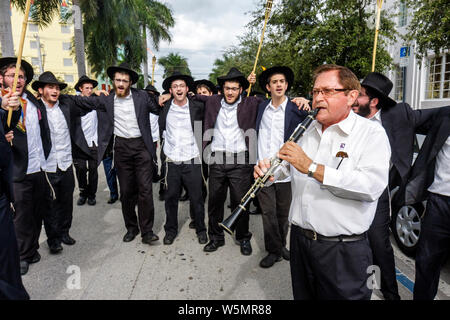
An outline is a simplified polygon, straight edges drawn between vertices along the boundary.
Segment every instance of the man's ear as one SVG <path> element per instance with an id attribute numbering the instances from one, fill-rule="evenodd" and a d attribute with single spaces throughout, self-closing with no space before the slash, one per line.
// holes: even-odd
<path id="1" fill-rule="evenodd" d="M 380 102 L 378 98 L 374 98 L 372 99 L 371 99 L 370 103 L 370 107 L 372 108 L 376 108 L 379 103 Z"/>

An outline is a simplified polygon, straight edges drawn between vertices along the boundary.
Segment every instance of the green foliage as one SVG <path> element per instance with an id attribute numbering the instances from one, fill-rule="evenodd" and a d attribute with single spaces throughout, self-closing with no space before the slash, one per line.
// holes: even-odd
<path id="1" fill-rule="evenodd" d="M 173 74 L 176 70 L 177 71 L 183 74 L 191 75 L 191 72 L 188 65 L 187 59 L 179 54 L 180 53 L 169 53 L 168 55 L 163 57 L 159 59 L 158 63 L 162 66 L 164 67 L 164 73 L 163 78 L 166 78 Z"/>
<path id="2" fill-rule="evenodd" d="M 36 23 L 42 28 L 47 26 L 51 23 L 57 12 L 59 12 L 60 6 L 60 0 L 35 0 L 30 8 L 31 19 Z M 12 4 L 19 8 L 23 13 L 25 10 L 27 0 L 11 0 Z"/>
<path id="3" fill-rule="evenodd" d="M 450 0 L 427 0 L 417 1 L 407 0 L 406 2 L 409 8 L 414 10 L 412 21 L 409 23 L 408 32 L 405 37 L 405 41 L 416 41 L 416 47 L 415 52 L 420 64 L 421 59 L 428 56 L 428 50 L 431 50 L 434 54 L 438 55 L 444 51 L 450 49 Z"/>
<path id="4" fill-rule="evenodd" d="M 307 95 L 311 88 L 312 74 L 315 68 L 325 63 L 332 63 L 347 66 L 361 79 L 371 71 L 373 47 L 375 31 L 375 0 L 282 0 L 279 4 L 273 7 L 260 56 L 256 73 L 261 73 L 261 65 L 267 68 L 277 65 L 289 66 L 294 72 L 295 80 L 291 90 L 291 95 Z M 252 13 L 254 20 L 248 25 L 249 31 L 245 36 L 241 37 L 238 45 L 227 50 L 223 58 L 216 61 L 210 80 L 224 74 L 233 66 L 240 68 L 241 72 L 248 74 L 252 71 L 264 21 L 265 1 L 260 0 L 259 9 Z M 376 71 L 382 72 L 391 64 L 391 58 L 385 48 L 388 41 L 394 39 L 396 33 L 389 15 L 386 11 L 382 11 L 382 17 L 380 27 L 377 49 Z"/>

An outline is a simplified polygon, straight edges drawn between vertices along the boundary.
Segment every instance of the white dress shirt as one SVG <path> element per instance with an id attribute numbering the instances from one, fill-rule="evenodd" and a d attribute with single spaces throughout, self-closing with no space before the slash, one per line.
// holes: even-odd
<path id="1" fill-rule="evenodd" d="M 81 124 L 83 133 L 85 137 L 87 143 L 89 147 L 93 147 L 93 145 L 97 146 L 98 144 L 98 134 L 97 130 L 98 124 L 97 112 L 95 111 L 91 111 L 81 118 Z"/>
<path id="2" fill-rule="evenodd" d="M 380 125 L 382 126 L 381 114 L 381 110 L 382 109 L 378 110 L 376 114 L 372 117 L 371 116 L 370 120 L 374 121 Z"/>
<path id="3" fill-rule="evenodd" d="M 166 129 L 164 132 L 164 153 L 169 159 L 176 162 L 187 161 L 199 156 L 199 151 L 192 128 L 189 106 L 189 101 L 183 106 L 174 105 L 173 100 L 166 118 Z"/>
<path id="4" fill-rule="evenodd" d="M 428 189 L 429 192 L 446 196 L 450 196 L 450 136 L 449 136 L 436 157 L 435 169 L 434 180 L 432 184 Z"/>
<path id="5" fill-rule="evenodd" d="M 158 119 L 159 121 L 159 116 L 152 113 L 151 112 L 149 118 L 150 120 L 151 132 L 153 140 L 153 142 L 157 142 L 159 140 L 160 136 L 159 130 L 159 126 Z"/>
<path id="6" fill-rule="evenodd" d="M 272 99 L 265 109 L 263 113 L 258 134 L 258 160 L 269 159 L 275 156 L 284 144 L 285 118 L 286 107 L 288 100 L 286 96 L 285 99 L 281 105 L 276 108 L 272 105 Z M 281 180 L 277 179 L 275 183 L 287 182 L 291 181 L 289 176 Z"/>
<path id="7" fill-rule="evenodd" d="M 215 124 L 214 135 L 211 146 L 211 151 L 218 151 L 236 153 L 246 151 L 247 149 L 243 132 L 239 127 L 237 117 L 237 107 L 241 100 L 241 96 L 237 102 L 232 105 L 227 104 L 223 98 L 221 104 L 222 106 L 220 110 Z"/>
<path id="8" fill-rule="evenodd" d="M 44 101 L 43 101 L 46 108 L 51 137 L 52 147 L 48 158 L 47 159 L 47 167 L 45 171 L 55 173 L 58 167 L 61 171 L 66 171 L 72 164 L 72 150 L 70 133 L 67 122 L 59 106 L 59 100 L 52 108 Z"/>
<path id="9" fill-rule="evenodd" d="M 46 161 L 43 148 L 40 129 L 39 122 L 39 112 L 36 106 L 27 98 L 27 94 L 25 92 L 22 96 L 23 99 L 27 100 L 26 113 L 25 124 L 27 136 L 28 158 L 27 174 L 39 172 L 46 169 Z"/>
<path id="10" fill-rule="evenodd" d="M 136 113 L 131 91 L 130 90 L 130 94 L 124 98 L 114 97 L 114 135 L 124 138 L 136 138 L 141 137 L 141 132 L 138 125 Z"/>
<path id="11" fill-rule="evenodd" d="M 313 230 L 322 235 L 329 236 L 360 234 L 368 230 L 374 218 L 378 200 L 388 183 L 389 162 L 391 154 L 388 138 L 384 129 L 374 122 L 359 116 L 351 111 L 349 116 L 344 120 L 328 128 L 322 133 L 322 125 L 317 122 L 313 123 L 298 142 L 305 152 L 315 163 L 325 165 L 323 184 L 290 166 L 292 182 L 292 200 L 289 217 L 290 222 L 303 228 Z M 341 158 L 335 156 L 341 151 L 347 153 L 348 157 L 344 159 L 337 170 Z"/>

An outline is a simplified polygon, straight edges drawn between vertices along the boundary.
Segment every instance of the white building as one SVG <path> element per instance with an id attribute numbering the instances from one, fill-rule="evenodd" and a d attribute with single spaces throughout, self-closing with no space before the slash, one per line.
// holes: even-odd
<path id="1" fill-rule="evenodd" d="M 401 37 L 392 45 L 387 48 L 394 61 L 395 67 L 393 70 L 389 70 L 386 75 L 393 81 L 394 87 L 391 93 L 391 97 L 398 102 L 406 101 L 414 109 L 420 109 L 437 107 L 450 105 L 450 53 L 448 52 L 438 57 L 430 52 L 428 57 L 418 61 L 415 54 L 415 43 L 406 43 Z M 396 20 L 397 31 L 402 35 L 406 33 L 408 25 L 412 19 L 412 9 L 406 7 L 402 0 L 386 0 L 383 5 L 383 12 L 398 12 L 399 14 Z M 401 53 L 406 53 L 409 46 L 409 58 L 401 58 Z"/>

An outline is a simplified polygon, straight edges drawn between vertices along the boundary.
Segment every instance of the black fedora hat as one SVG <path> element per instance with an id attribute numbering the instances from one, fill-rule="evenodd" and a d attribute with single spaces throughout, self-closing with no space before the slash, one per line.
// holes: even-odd
<path id="1" fill-rule="evenodd" d="M 377 72 L 371 72 L 365 77 L 361 83 L 361 86 L 369 88 L 376 92 L 377 96 L 381 102 L 381 107 L 390 107 L 394 106 L 398 103 L 389 97 L 389 93 L 390 93 L 393 87 L 392 81 L 382 74 Z"/>
<path id="2" fill-rule="evenodd" d="M 22 59 L 21 62 L 21 66 L 25 71 L 25 75 L 27 79 L 26 81 L 26 85 L 28 85 L 33 79 L 34 75 L 34 71 L 32 66 L 26 61 Z M 12 63 L 16 64 L 17 60 L 17 57 L 3 57 L 5 58 L 0 58 L 0 69 L 7 65 L 12 64 Z"/>
<path id="3" fill-rule="evenodd" d="M 176 70 L 173 74 L 164 80 L 162 86 L 164 90 L 169 91 L 170 88 L 173 81 L 178 80 L 184 80 L 190 91 L 194 90 L 194 81 L 192 77 L 188 75 L 184 75 L 181 73 L 177 71 Z"/>
<path id="4" fill-rule="evenodd" d="M 153 92 L 156 96 L 159 96 L 160 94 L 156 88 L 151 84 L 149 84 L 149 86 L 148 84 L 144 90 L 147 91 Z"/>
<path id="5" fill-rule="evenodd" d="M 217 78 L 217 82 L 222 89 L 225 82 L 226 81 L 232 81 L 230 80 L 238 81 L 241 85 L 244 91 L 245 90 L 249 87 L 250 84 L 244 75 L 244 74 L 240 72 L 237 68 L 233 67 L 229 71 L 227 75 L 223 76 Z"/>
<path id="6" fill-rule="evenodd" d="M 269 92 L 266 87 L 271 76 L 275 74 L 283 74 L 285 77 L 288 84 L 287 92 L 288 91 L 289 91 L 291 87 L 294 80 L 294 74 L 292 70 L 288 67 L 286 66 L 274 66 L 264 71 L 259 75 L 258 80 L 261 88 L 267 93 L 269 93 Z"/>
<path id="7" fill-rule="evenodd" d="M 128 63 L 124 62 L 125 63 L 122 63 L 118 66 L 111 66 L 107 68 L 107 73 L 111 80 L 114 80 L 115 73 L 118 72 L 123 72 L 129 74 L 132 84 L 134 84 L 138 81 L 139 77 L 138 73 L 131 69 Z"/>
<path id="8" fill-rule="evenodd" d="M 198 80 L 194 82 L 194 89 L 196 90 L 199 85 L 203 85 L 207 86 L 212 93 L 215 94 L 217 93 L 216 86 L 214 83 L 206 79 L 201 79 L 203 80 Z"/>
<path id="9" fill-rule="evenodd" d="M 92 79 L 91 79 L 85 75 L 84 75 L 80 77 L 78 81 L 74 86 L 75 90 L 81 92 L 80 87 L 85 83 L 91 83 L 95 89 L 96 86 L 97 88 L 98 83 L 96 80 Z"/>
<path id="10" fill-rule="evenodd" d="M 49 71 L 46 71 L 39 76 L 39 79 L 33 82 L 32 85 L 33 90 L 38 91 L 38 89 L 43 87 L 47 84 L 54 84 L 59 85 L 61 91 L 67 87 L 67 84 L 59 81 L 57 79 L 53 73 Z"/>

